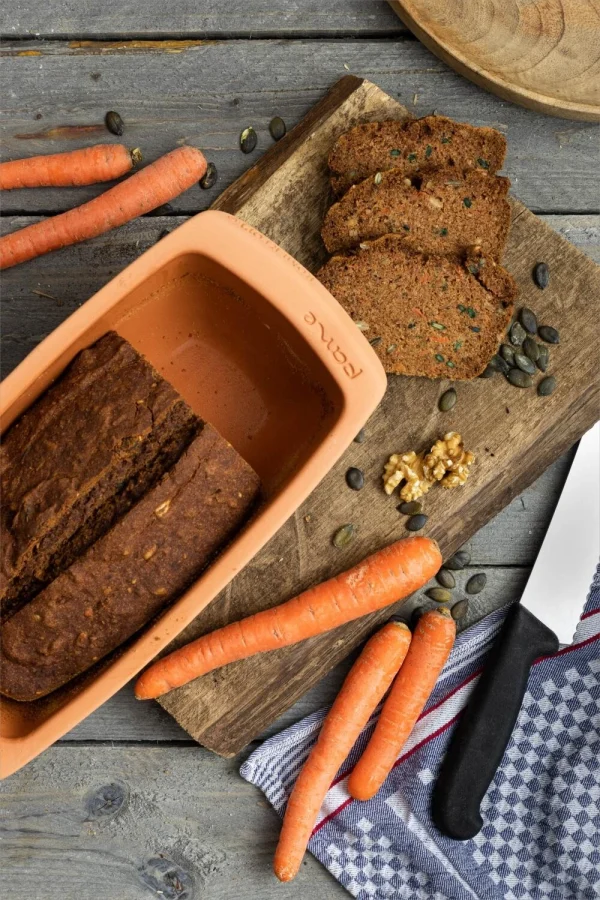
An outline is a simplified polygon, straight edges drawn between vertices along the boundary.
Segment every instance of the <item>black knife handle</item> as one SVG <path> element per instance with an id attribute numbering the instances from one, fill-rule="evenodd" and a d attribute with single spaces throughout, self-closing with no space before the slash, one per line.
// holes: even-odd
<path id="1" fill-rule="evenodd" d="M 491 655 L 453 734 L 432 795 L 432 817 L 439 830 L 449 837 L 459 840 L 466 840 L 475 836 L 484 825 L 480 813 L 480 805 L 499 765 L 513 730 L 524 696 L 531 666 L 537 657 L 554 653 L 558 650 L 558 640 L 555 634 L 518 602 L 509 612 Z"/>

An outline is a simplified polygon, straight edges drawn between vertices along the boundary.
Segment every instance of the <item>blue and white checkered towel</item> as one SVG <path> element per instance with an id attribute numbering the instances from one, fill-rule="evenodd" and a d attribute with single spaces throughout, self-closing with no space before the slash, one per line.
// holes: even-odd
<path id="1" fill-rule="evenodd" d="M 600 897 L 600 566 L 572 645 L 534 664 L 518 722 L 500 767 L 483 803 L 484 828 L 476 838 L 462 843 L 445 838 L 433 825 L 429 811 L 431 790 L 453 726 L 474 687 L 487 652 L 498 633 L 507 610 L 499 610 L 460 635 L 433 694 L 385 785 L 371 802 L 356 802 L 346 791 L 347 776 L 371 734 L 376 716 L 368 724 L 328 792 L 309 845 L 309 849 L 358 900 L 473 900 L 592 900 Z M 277 811 L 282 814 L 294 780 L 316 738 L 325 711 L 320 711 L 265 742 L 241 767 L 242 777 L 261 788 Z"/>

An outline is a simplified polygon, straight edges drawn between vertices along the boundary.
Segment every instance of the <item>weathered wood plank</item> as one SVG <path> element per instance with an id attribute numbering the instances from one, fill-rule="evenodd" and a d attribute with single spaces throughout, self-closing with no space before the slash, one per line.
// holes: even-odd
<path id="1" fill-rule="evenodd" d="M 289 37 L 303 35 L 404 35 L 407 31 L 394 14 L 385 0 L 292 0 L 281 0 L 275 4 L 270 0 L 246 0 L 242 3 L 224 4 L 223 0 L 182 0 L 169 4 L 157 2 L 107 4 L 97 0 L 82 0 L 75 4 L 62 0 L 49 6 L 38 0 L 18 0 L 0 17 L 0 32 L 8 37 L 39 37 L 55 39 L 80 37 L 108 40 L 135 36 L 145 38 L 203 36 L 245 36 L 254 38 L 272 35 Z"/>
<path id="2" fill-rule="evenodd" d="M 370 78 L 420 116 L 436 109 L 455 118 L 499 127 L 508 135 L 509 147 L 506 170 L 513 180 L 513 193 L 535 212 L 598 212 L 600 191 L 598 126 L 550 119 L 504 102 L 459 77 L 415 41 L 272 41 L 187 43 L 174 48 L 142 47 L 135 43 L 113 46 L 15 41 L 4 46 L 0 60 L 0 80 L 6 87 L 0 129 L 5 159 L 62 150 L 111 138 L 102 123 L 107 109 L 117 109 L 126 121 L 125 142 L 142 148 L 148 162 L 182 142 L 199 145 L 216 164 L 220 174 L 217 190 L 192 189 L 172 203 L 174 213 L 202 210 L 272 144 L 267 128 L 272 115 L 281 114 L 290 127 L 298 122 L 338 78 L 349 71 Z M 3 199 L 3 212 L 53 212 L 73 206 L 105 189 L 102 185 L 76 189 L 13 191 Z M 257 149 L 249 158 L 239 151 L 239 133 L 251 123 L 260 135 Z"/>
<path id="3" fill-rule="evenodd" d="M 132 685 L 129 684 L 110 700 L 81 723 L 66 736 L 62 741 L 148 741 L 191 740 L 188 734 L 156 703 L 141 703 L 134 698 Z M 519 598 L 529 573 L 529 567 L 500 568 L 491 567 L 484 569 L 489 580 L 484 592 L 470 599 L 468 617 L 461 623 L 461 627 L 467 627 L 494 609 Z M 355 656 L 351 654 L 259 735 L 259 740 L 268 737 L 323 706 L 328 705 L 332 702 Z M 402 610 L 402 614 L 407 620 L 416 605 L 435 606 L 421 595 L 411 600 Z M 458 587 L 456 591 L 457 600 L 463 595 L 460 590 L 468 577 L 482 568 L 472 567 L 463 573 L 457 573 Z M 517 541 L 526 527 L 524 523 L 520 528 L 514 528 L 513 539 Z M 524 495 L 536 494 L 531 487 Z"/>
<path id="4" fill-rule="evenodd" d="M 223 760 L 198 747 L 158 748 L 60 745 L 52 748 L 15 775 L 0 784 L 3 883 L 12 900 L 145 900 L 153 895 L 172 900 L 230 900 L 250 896 L 268 900 L 281 896 L 282 889 L 272 872 L 272 860 L 279 829 L 279 819 L 260 792 L 237 775 L 240 760 Z M 320 900 L 348 897 L 345 891 L 313 857 L 307 856 L 299 878 L 286 887 L 285 895 L 293 900 L 304 898 L 308 889 Z"/>
<path id="5" fill-rule="evenodd" d="M 165 230 L 172 230 L 187 219 L 182 216 L 159 216 L 142 218 L 93 241 L 50 254 L 2 273 L 2 305 L 0 309 L 1 355 L 2 378 L 17 365 L 35 345 L 112 277 L 153 244 Z M 542 216 L 543 220 L 600 264 L 600 215 L 567 215 L 563 216 Z M 0 233 L 4 234 L 36 221 L 37 217 L 8 215 L 0 218 Z M 526 563 L 530 557 L 514 559 L 514 563 Z M 497 559 L 491 562 L 503 563 Z"/>

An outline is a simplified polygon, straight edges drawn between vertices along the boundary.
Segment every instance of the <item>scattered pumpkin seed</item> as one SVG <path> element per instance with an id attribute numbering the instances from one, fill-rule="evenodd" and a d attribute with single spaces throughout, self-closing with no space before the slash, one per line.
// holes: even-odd
<path id="1" fill-rule="evenodd" d="M 377 172 L 374 177 L 374 182 L 377 186 L 381 184 L 382 180 L 382 174 L 381 172 Z"/>
<path id="2" fill-rule="evenodd" d="M 538 329 L 538 335 L 544 342 L 552 344 L 559 344 L 560 340 L 558 330 L 557 330 L 551 326 L 545 325 L 541 325 Z"/>
<path id="3" fill-rule="evenodd" d="M 455 571 L 464 569 L 471 561 L 470 554 L 464 550 L 459 550 L 447 561 L 444 564 L 444 568 Z"/>
<path id="4" fill-rule="evenodd" d="M 463 619 L 466 615 L 468 611 L 468 598 L 463 598 L 452 606 L 450 611 L 452 618 L 456 621 Z"/>
<path id="5" fill-rule="evenodd" d="M 422 512 L 422 504 L 418 501 L 409 501 L 402 503 L 397 507 L 398 511 L 405 515 L 411 516 L 419 514 Z"/>
<path id="6" fill-rule="evenodd" d="M 510 384 L 519 388 L 528 388 L 532 386 L 532 376 L 521 369 L 517 368 L 512 368 L 508 373 L 506 377 Z"/>
<path id="7" fill-rule="evenodd" d="M 438 405 L 439 410 L 443 412 L 451 411 L 455 405 L 457 400 L 457 396 L 456 392 L 454 388 L 450 388 L 441 396 Z"/>
<path id="8" fill-rule="evenodd" d="M 523 343 L 523 347 L 522 348 L 527 357 L 534 363 L 536 363 L 538 359 L 539 355 L 539 348 L 537 343 L 532 337 L 528 336 Z"/>
<path id="9" fill-rule="evenodd" d="M 352 540 L 355 533 L 355 529 L 354 525 L 349 523 L 338 529 L 334 534 L 332 540 L 333 545 L 338 549 L 344 549 Z"/>
<path id="10" fill-rule="evenodd" d="M 286 125 L 284 121 L 281 117 L 277 116 L 270 121 L 269 126 L 269 130 L 273 140 L 278 141 L 285 136 L 287 130 Z"/>
<path id="11" fill-rule="evenodd" d="M 538 344 L 538 357 L 536 361 L 536 365 L 542 372 L 546 372 L 549 363 L 550 353 L 549 349 L 546 345 L 542 344 Z"/>
<path id="12" fill-rule="evenodd" d="M 249 126 L 242 131 L 240 137 L 240 148 L 244 154 L 249 154 L 257 147 L 257 135 L 253 127 Z"/>
<path id="13" fill-rule="evenodd" d="M 364 427 L 363 429 L 362 427 L 354 439 L 354 443 L 355 442 L 359 444 L 363 443 L 366 439 L 366 435 Z"/>
<path id="14" fill-rule="evenodd" d="M 536 285 L 543 290 L 548 286 L 549 282 L 550 273 L 548 265 L 543 262 L 539 262 L 534 266 L 533 273 L 533 278 Z"/>
<path id="15" fill-rule="evenodd" d="M 501 372 L 506 375 L 511 367 L 506 360 L 500 355 L 496 354 L 490 361 L 490 365 L 497 371 Z"/>
<path id="16" fill-rule="evenodd" d="M 514 367 L 514 349 L 510 345 L 506 344 L 502 344 L 499 352 L 503 359 L 507 362 L 509 366 Z"/>
<path id="17" fill-rule="evenodd" d="M 510 343 L 514 346 L 521 346 L 527 335 L 526 331 L 518 321 L 514 321 L 510 328 L 509 335 Z"/>
<path id="18" fill-rule="evenodd" d="M 216 166 L 213 162 L 208 162 L 205 174 L 201 180 L 200 178 L 199 184 L 201 188 L 206 190 L 212 188 L 216 183 L 218 178 L 218 174 Z"/>
<path id="19" fill-rule="evenodd" d="M 556 387 L 556 380 L 554 376 L 550 375 L 541 380 L 537 387 L 537 391 L 538 395 L 543 396 L 547 396 L 551 395 L 554 391 Z"/>
<path id="20" fill-rule="evenodd" d="M 451 571 L 445 568 L 441 568 L 436 575 L 436 579 L 440 585 L 444 588 L 451 590 L 455 588 L 456 584 L 456 580 L 454 576 Z"/>
<path id="21" fill-rule="evenodd" d="M 533 335 L 537 333 L 537 319 L 533 311 L 526 307 L 522 307 L 519 313 L 519 319 L 523 327 L 529 334 Z"/>
<path id="22" fill-rule="evenodd" d="M 451 592 L 448 590 L 441 587 L 434 587 L 425 591 L 425 595 L 436 602 L 441 603 L 448 603 L 452 598 Z"/>
<path id="23" fill-rule="evenodd" d="M 479 573 L 472 576 L 467 582 L 465 588 L 466 592 L 472 595 L 480 593 L 485 588 L 487 581 L 487 577 L 485 573 Z"/>
<path id="24" fill-rule="evenodd" d="M 419 620 L 425 612 L 425 607 L 421 606 L 417 606 L 411 613 L 410 622 L 410 626 L 411 630 L 414 630 Z"/>
<path id="25" fill-rule="evenodd" d="M 428 520 L 428 516 L 422 514 L 418 514 L 410 517 L 407 522 L 406 525 L 407 530 L 411 531 L 419 531 L 424 527 Z"/>
<path id="26" fill-rule="evenodd" d="M 517 368 L 530 375 L 534 375 L 536 372 L 536 367 L 534 362 L 525 354 L 520 352 L 515 352 L 514 356 L 515 358 L 515 363 Z"/>
<path id="27" fill-rule="evenodd" d="M 105 116 L 105 124 L 108 130 L 113 134 L 119 136 L 123 135 L 124 131 L 124 123 L 122 118 L 116 111 L 108 111 Z"/>
<path id="28" fill-rule="evenodd" d="M 346 483 L 352 490 L 359 491 L 364 487 L 365 480 L 364 479 L 364 474 L 361 469 L 354 467 L 350 467 L 346 473 Z"/>
<path id="29" fill-rule="evenodd" d="M 497 369 L 490 364 L 488 364 L 484 370 L 478 377 L 480 378 L 487 379 L 493 377 L 497 373 Z"/>

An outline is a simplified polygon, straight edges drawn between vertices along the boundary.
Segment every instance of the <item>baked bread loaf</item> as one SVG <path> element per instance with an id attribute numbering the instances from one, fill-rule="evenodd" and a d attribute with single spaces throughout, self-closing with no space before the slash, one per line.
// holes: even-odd
<path id="1" fill-rule="evenodd" d="M 493 261 L 473 251 L 463 261 L 406 251 L 403 239 L 396 236 L 387 236 L 365 246 L 354 255 L 333 256 L 317 274 L 318 278 L 340 303 L 371 342 L 386 371 L 392 373 L 458 380 L 472 379 L 481 373 L 496 350 L 512 314 L 517 288 L 511 275 Z"/>
<path id="2" fill-rule="evenodd" d="M 15 700 L 30 701 L 47 695 L 96 663 L 134 634 L 191 585 L 202 570 L 247 519 L 259 492 L 259 478 L 253 470 L 215 429 L 206 423 L 176 464 L 138 503 L 61 575 L 2 626 L 0 635 L 3 654 L 0 691 Z"/>
<path id="3" fill-rule="evenodd" d="M 506 198 L 510 182 L 505 178 L 474 171 L 463 178 L 454 176 L 447 170 L 411 180 L 395 169 L 373 176 L 354 186 L 327 212 L 321 233 L 327 250 L 333 253 L 353 248 L 364 242 L 390 234 L 398 234 L 406 246 L 428 253 L 454 256 L 463 254 L 470 246 L 480 246 L 485 255 L 499 261 L 504 250 L 510 224 L 510 207 Z"/>
<path id="4" fill-rule="evenodd" d="M 433 115 L 418 119 L 390 120 L 359 125 L 340 136 L 334 145 L 329 157 L 332 187 L 338 197 L 351 186 L 378 172 L 395 169 L 402 175 L 412 176 L 415 172 L 428 173 L 441 168 L 449 168 L 462 175 L 466 170 L 479 168 L 492 174 L 502 168 L 506 152 L 506 140 L 503 134 L 493 129 L 456 122 L 446 117 Z"/>
<path id="5" fill-rule="evenodd" d="M 197 430 L 200 420 L 177 393 L 129 343 L 112 331 L 78 355 L 58 381 L 20 417 L 7 433 L 0 447 L 2 506 L 0 517 L 0 607 L 3 617 L 10 615 L 66 567 L 140 497 L 177 460 Z"/>

